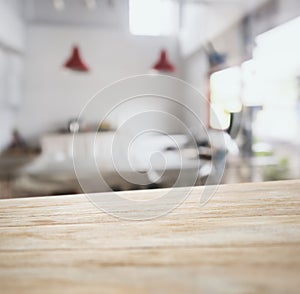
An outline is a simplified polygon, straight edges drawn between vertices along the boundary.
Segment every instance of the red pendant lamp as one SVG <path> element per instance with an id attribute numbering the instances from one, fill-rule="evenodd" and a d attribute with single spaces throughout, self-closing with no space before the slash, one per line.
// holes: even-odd
<path id="1" fill-rule="evenodd" d="M 71 56 L 66 62 L 63 66 L 71 70 L 76 71 L 88 72 L 89 71 L 89 67 L 86 65 L 82 59 L 78 46 L 74 46 L 73 49 Z"/>
<path id="2" fill-rule="evenodd" d="M 175 70 L 175 66 L 170 62 L 168 57 L 167 52 L 166 50 L 161 50 L 160 57 L 158 61 L 153 67 L 153 69 L 160 71 L 169 72 L 174 72 Z"/>

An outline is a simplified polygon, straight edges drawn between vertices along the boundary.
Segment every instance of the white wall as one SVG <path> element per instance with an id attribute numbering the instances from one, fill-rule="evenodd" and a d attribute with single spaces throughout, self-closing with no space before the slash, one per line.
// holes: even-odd
<path id="1" fill-rule="evenodd" d="M 22 54 L 24 49 L 24 25 L 21 13 L 21 2 L 14 0 L 8 1 L 4 0 L 0 0 L 0 152 L 10 143 L 12 130 L 14 126 L 14 121 L 19 100 L 21 99 L 21 91 L 20 93 L 21 83 Z"/>
<path id="2" fill-rule="evenodd" d="M 22 18 L 22 5 L 20 1 L 16 0 L 0 0 L 0 46 L 21 52 L 24 50 L 24 24 Z"/>
<path id="3" fill-rule="evenodd" d="M 41 25 L 32 24 L 27 28 L 27 49 L 25 57 L 25 75 L 24 90 L 25 98 L 19 112 L 17 127 L 26 138 L 38 138 L 42 133 L 55 130 L 59 127 L 65 126 L 70 118 L 77 117 L 87 101 L 98 91 L 109 84 L 123 78 L 134 75 L 149 73 L 150 68 L 157 59 L 161 48 L 167 48 L 174 63 L 178 62 L 177 42 L 176 38 L 167 38 L 135 37 L 117 30 L 99 29 L 90 27 Z M 87 74 L 74 73 L 64 69 L 62 65 L 69 56 L 73 44 L 78 44 L 81 49 L 83 58 L 91 68 L 91 72 Z M 84 118 L 88 121 L 97 123 L 103 114 L 102 112 L 110 102 L 111 97 L 105 97 L 96 102 Z M 116 117 L 113 124 L 118 124 L 120 119 Z"/>
<path id="4" fill-rule="evenodd" d="M 205 6 L 198 4 L 186 4 L 184 15 L 186 19 L 183 24 L 181 39 L 182 50 L 185 55 L 184 60 L 179 57 L 176 38 L 167 38 L 135 37 L 128 33 L 127 1 L 117 0 L 114 7 L 105 6 L 92 12 L 81 6 L 82 2 L 72 5 L 68 5 L 71 1 L 66 1 L 67 5 L 65 10 L 61 12 L 55 11 L 50 1 L 30 0 L 27 17 L 29 24 L 27 32 L 27 52 L 26 52 L 24 101 L 20 110 L 17 125 L 23 135 L 27 138 L 38 138 L 42 133 L 54 130 L 65 125 L 70 118 L 77 116 L 88 99 L 103 87 L 119 79 L 133 75 L 148 73 L 163 46 L 167 48 L 174 63 L 184 65 L 184 79 L 200 90 L 205 96 L 207 92 L 207 65 L 206 58 L 201 47 L 206 41 L 213 38 L 218 50 L 228 52 L 230 56 L 229 63 L 236 63 L 240 61 L 242 49 L 240 23 L 231 29 L 227 29 L 240 19 L 244 13 L 265 0 L 249 1 L 239 1 L 234 4 L 213 4 Z M 70 53 L 71 48 L 74 43 L 79 44 L 84 58 L 92 69 L 91 73 L 85 75 L 64 71 L 62 65 Z M 207 108 L 200 100 L 193 96 L 183 95 L 181 101 L 197 113 L 203 122 L 207 121 Z M 111 102 L 109 98 L 103 98 L 89 113 L 85 119 L 96 122 L 101 118 L 101 112 Z M 295 0 L 281 0 L 279 4 L 282 9 L 280 19 L 286 18 L 287 12 L 293 10 Z M 133 113 L 132 109 L 123 111 L 122 117 L 113 117 L 113 124 L 118 124 L 126 119 L 127 111 Z M 171 109 L 169 105 L 161 105 L 161 109 L 179 114 L 179 109 Z M 190 122 L 190 127 L 195 127 L 194 122 Z M 224 37 L 217 37 L 225 31 Z M 168 129 L 173 126 L 163 125 Z"/>
<path id="5" fill-rule="evenodd" d="M 253 0 L 249 1 L 241 0 L 235 1 L 220 1 L 204 3 L 198 2 L 186 3 L 183 7 L 183 21 L 180 36 L 180 42 L 182 54 L 187 57 L 196 52 L 208 41 L 215 38 L 239 21 L 247 13 L 253 10 L 268 0 Z"/>
<path id="6" fill-rule="evenodd" d="M 193 97 L 193 95 L 184 95 L 186 105 L 190 108 L 194 110 L 198 117 L 201 122 L 206 126 L 208 121 L 208 113 L 207 88 L 208 84 L 207 77 L 209 68 L 206 54 L 205 54 L 204 50 L 200 50 L 191 57 L 184 60 L 185 65 L 183 71 L 183 75 L 185 80 L 199 91 L 198 97 Z M 199 129 L 199 123 L 195 125 L 194 120 L 187 119 L 187 125 L 191 127 L 193 130 L 198 127 Z"/>

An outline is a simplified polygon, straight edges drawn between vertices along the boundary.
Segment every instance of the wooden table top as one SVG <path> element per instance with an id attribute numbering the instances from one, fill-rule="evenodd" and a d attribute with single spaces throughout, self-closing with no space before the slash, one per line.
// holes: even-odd
<path id="1" fill-rule="evenodd" d="M 214 197 L 203 207 L 199 206 L 199 195 L 202 188 L 196 187 L 189 198 L 179 207 L 167 215 L 148 221 L 126 221 L 111 216 L 98 209 L 83 195 L 0 200 L 0 288 L 2 293 L 140 293 L 299 293 L 300 279 L 300 181 L 278 182 L 231 185 L 220 186 Z M 139 197 L 160 196 L 161 190 L 129 192 Z"/>

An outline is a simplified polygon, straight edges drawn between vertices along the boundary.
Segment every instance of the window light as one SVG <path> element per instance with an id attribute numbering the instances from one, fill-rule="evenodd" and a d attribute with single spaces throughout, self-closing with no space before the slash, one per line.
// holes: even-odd
<path id="1" fill-rule="evenodd" d="M 178 10 L 175 1 L 169 0 L 129 0 L 129 24 L 130 32 L 134 35 L 157 36 L 170 35 L 176 32 L 178 20 Z"/>

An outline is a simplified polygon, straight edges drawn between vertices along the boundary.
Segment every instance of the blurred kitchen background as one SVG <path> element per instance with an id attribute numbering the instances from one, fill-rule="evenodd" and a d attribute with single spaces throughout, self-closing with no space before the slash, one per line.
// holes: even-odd
<path id="1" fill-rule="evenodd" d="M 205 185 L 208 177 L 213 174 L 217 180 L 227 156 L 222 183 L 277 180 L 300 178 L 300 0 L 50 0 L 0 0 L 0 198 L 78 193 L 82 192 L 73 169 L 72 134 L 77 133 L 80 155 L 83 162 L 94 155 L 93 145 L 99 154 L 99 168 L 106 176 L 106 181 L 112 190 L 147 189 L 173 186 L 179 171 L 187 172 L 185 178 L 178 185 L 190 185 L 189 176 L 190 169 L 195 169 L 194 161 L 198 161 L 196 185 Z M 96 101 L 92 111 L 79 120 L 78 115 L 88 100 L 102 88 L 122 78 L 149 73 L 157 73 L 183 79 L 208 97 L 207 104 L 191 95 L 180 93 L 181 102 L 195 112 L 208 129 L 208 137 L 196 131 L 202 127 L 179 111 L 164 103 L 158 104 L 155 109 L 173 114 L 187 125 L 196 138 L 196 145 L 190 146 L 188 136 L 176 125 L 167 126 L 153 117 L 153 124 L 159 124 L 172 137 L 155 134 L 144 136 L 135 148 L 136 159 L 139 170 L 149 180 L 143 184 L 125 179 L 112 167 L 109 151 L 116 131 L 126 119 L 127 110 L 99 124 L 101 112 L 109 102 L 109 96 Z M 157 152 L 168 158 L 163 169 L 149 171 L 149 157 L 146 153 L 153 154 Z M 184 151 L 187 163 L 184 167 L 178 165 L 177 146 Z M 93 190 L 100 192 L 109 190 L 107 186 L 98 186 Z M 97 181 L 97 176 L 87 172 L 88 181 Z M 225 145 L 219 142 L 225 138 Z M 217 139 L 209 141 L 209 136 Z"/>

